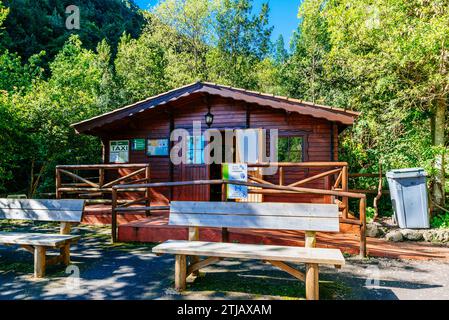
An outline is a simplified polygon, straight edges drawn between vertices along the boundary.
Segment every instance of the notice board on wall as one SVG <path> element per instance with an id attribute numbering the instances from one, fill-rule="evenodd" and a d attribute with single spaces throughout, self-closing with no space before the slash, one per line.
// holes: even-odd
<path id="1" fill-rule="evenodd" d="M 109 156 L 109 162 L 112 163 L 128 163 L 129 161 L 129 141 L 127 140 L 112 140 L 114 141 L 110 141 Z"/>
<path id="2" fill-rule="evenodd" d="M 148 148 L 147 152 L 148 156 L 168 156 L 169 154 L 169 139 L 163 138 L 165 139 L 148 139 Z"/>

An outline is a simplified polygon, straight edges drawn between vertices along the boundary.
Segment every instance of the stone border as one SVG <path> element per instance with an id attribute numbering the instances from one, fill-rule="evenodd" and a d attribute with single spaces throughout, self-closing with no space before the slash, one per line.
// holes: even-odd
<path id="1" fill-rule="evenodd" d="M 449 243 L 449 229 L 400 229 L 396 227 L 386 226 L 378 222 L 372 222 L 367 224 L 367 230 L 366 235 L 369 237 L 379 238 L 383 238 L 389 241 L 397 242 L 404 241 L 420 241 L 442 243 Z"/>

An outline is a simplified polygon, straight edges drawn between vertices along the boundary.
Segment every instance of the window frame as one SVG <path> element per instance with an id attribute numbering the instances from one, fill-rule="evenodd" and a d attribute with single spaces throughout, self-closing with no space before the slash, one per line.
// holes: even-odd
<path id="1" fill-rule="evenodd" d="M 302 139 L 301 162 L 307 162 L 308 160 L 308 139 L 309 133 L 305 131 L 295 130 L 279 130 L 278 134 L 278 138 L 300 138 Z"/>

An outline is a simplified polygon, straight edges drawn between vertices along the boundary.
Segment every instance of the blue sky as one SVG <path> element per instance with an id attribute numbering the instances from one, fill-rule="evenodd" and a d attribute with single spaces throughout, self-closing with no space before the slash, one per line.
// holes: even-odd
<path id="1" fill-rule="evenodd" d="M 261 4 L 268 1 L 270 8 L 270 21 L 274 28 L 272 36 L 273 41 L 277 40 L 280 34 L 282 34 L 286 43 L 287 48 L 294 30 L 298 27 L 299 20 L 297 17 L 298 10 L 301 0 L 253 0 L 254 5 L 255 9 L 260 8 Z M 158 0 L 134 0 L 141 8 L 146 9 L 150 6 L 156 4 Z"/>

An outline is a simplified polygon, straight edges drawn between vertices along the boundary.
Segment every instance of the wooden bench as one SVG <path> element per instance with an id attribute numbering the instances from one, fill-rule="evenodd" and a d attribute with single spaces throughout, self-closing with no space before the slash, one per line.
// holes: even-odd
<path id="1" fill-rule="evenodd" d="M 0 232 L 0 244 L 7 245 L 18 245 L 35 255 L 34 256 L 34 276 L 38 278 L 44 277 L 46 265 L 61 263 L 67 266 L 70 262 L 70 244 L 78 240 L 81 236 L 70 235 L 71 224 L 81 222 L 84 208 L 84 200 L 50 200 L 0 199 L 0 220 L 22 220 L 52 222 L 61 222 L 60 234 L 35 233 L 23 232 Z M 46 253 L 47 249 L 59 249 L 59 255 L 47 259 Z"/>
<path id="2" fill-rule="evenodd" d="M 168 241 L 153 248 L 153 252 L 157 254 L 175 254 L 175 286 L 177 290 L 184 290 L 186 286 L 186 277 L 192 274 L 197 274 L 201 268 L 226 258 L 260 260 L 268 262 L 306 283 L 306 299 L 311 300 L 319 300 L 319 265 L 331 265 L 340 268 L 345 264 L 345 260 L 340 250 L 315 248 L 315 235 L 316 231 L 331 232 L 339 232 L 339 214 L 337 205 L 328 204 L 262 203 L 205 202 L 171 202 L 169 225 L 189 226 L 189 241 Z M 305 231 L 305 247 L 262 245 L 231 243 L 225 243 L 203 242 L 199 241 L 199 227 L 238 228 L 280 230 L 298 230 Z M 287 263 L 303 263 L 307 266 L 305 274 Z M 202 260 L 198 257 L 207 257 Z"/>

